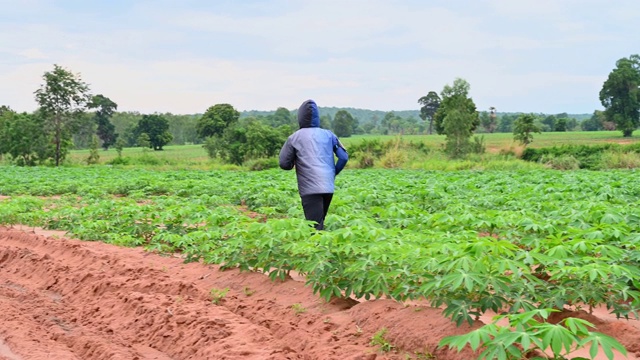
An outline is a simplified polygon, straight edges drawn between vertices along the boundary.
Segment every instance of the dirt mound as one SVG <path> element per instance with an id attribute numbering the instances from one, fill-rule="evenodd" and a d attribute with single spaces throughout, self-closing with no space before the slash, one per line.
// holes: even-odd
<path id="1" fill-rule="evenodd" d="M 567 310 L 556 313 L 552 313 L 547 320 L 552 323 L 557 323 L 569 317 L 577 318 L 586 320 L 595 326 L 595 331 L 614 337 L 622 344 L 624 345 L 629 354 L 629 358 L 637 358 L 640 354 L 640 325 L 637 320 L 623 321 L 625 320 L 614 320 L 616 315 L 610 314 L 604 307 L 599 307 L 590 314 L 583 310 L 573 311 Z"/>
<path id="2" fill-rule="evenodd" d="M 241 272 L 234 270 L 220 271 L 217 267 L 194 263 L 185 265 L 181 258 L 156 255 L 139 249 L 123 248 L 101 243 L 50 237 L 0 227 L 0 359 L 18 360 L 35 359 L 372 359 L 409 359 L 430 354 L 441 360 L 474 358 L 472 354 L 436 350 L 437 344 L 443 336 L 467 332 L 469 327 L 457 328 L 437 310 L 420 306 L 405 306 L 389 300 L 362 302 L 335 301 L 327 303 L 316 296 L 301 281 L 291 280 L 273 282 L 262 274 Z M 372 335 L 387 328 L 385 337 L 395 351 L 384 353 L 370 344 Z M 224 293 L 227 288 L 227 293 L 220 296 L 217 305 L 212 300 L 212 292 Z"/>
<path id="3" fill-rule="evenodd" d="M 465 360 L 476 358 L 471 352 L 457 353 L 436 347 L 442 337 L 469 332 L 467 324 L 458 328 L 437 309 L 415 303 L 405 305 L 389 300 L 362 301 L 338 300 L 328 303 L 320 299 L 300 279 L 272 282 L 265 275 L 234 270 L 220 271 L 218 267 L 196 263 L 184 264 L 181 258 L 154 254 L 138 248 L 123 248 L 97 242 L 85 242 L 63 238 L 61 233 L 40 231 L 36 233 L 0 227 L 0 360 L 55 359 L 275 359 L 397 360 L 416 359 Z M 631 360 L 640 352 L 640 330 L 636 321 L 616 321 L 605 313 L 566 312 L 554 315 L 555 322 L 566 316 L 582 317 L 595 324 L 598 331 L 616 337 L 629 351 Z M 371 346 L 371 337 L 384 330 L 390 352 L 381 352 L 381 345 Z"/>

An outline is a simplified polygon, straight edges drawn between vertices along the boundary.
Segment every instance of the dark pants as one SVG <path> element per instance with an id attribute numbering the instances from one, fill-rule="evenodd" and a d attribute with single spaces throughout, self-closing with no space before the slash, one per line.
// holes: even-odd
<path id="1" fill-rule="evenodd" d="M 326 194 L 316 194 L 301 196 L 301 199 L 304 213 L 307 220 L 314 221 L 316 222 L 315 227 L 318 230 L 324 230 L 324 220 L 328 211 L 333 195 L 331 192 Z"/>

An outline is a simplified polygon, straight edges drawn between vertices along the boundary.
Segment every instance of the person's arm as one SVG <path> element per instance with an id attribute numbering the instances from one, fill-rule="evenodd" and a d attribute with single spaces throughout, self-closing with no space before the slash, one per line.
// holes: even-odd
<path id="1" fill-rule="evenodd" d="M 291 144 L 290 139 L 287 139 L 280 152 L 279 157 L 279 166 L 284 170 L 290 170 L 294 168 L 295 162 L 295 148 Z"/>
<path id="2" fill-rule="evenodd" d="M 336 136 L 335 141 L 334 148 L 334 152 L 336 155 L 338 159 L 337 163 L 335 165 L 335 175 L 337 176 L 343 169 L 346 165 L 349 159 L 348 154 L 346 150 L 340 141 L 339 141 Z"/>

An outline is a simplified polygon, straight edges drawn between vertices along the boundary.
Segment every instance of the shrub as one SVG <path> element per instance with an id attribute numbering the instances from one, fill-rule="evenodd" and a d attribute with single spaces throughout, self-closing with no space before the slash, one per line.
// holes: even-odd
<path id="1" fill-rule="evenodd" d="M 603 154 L 600 160 L 600 169 L 629 169 L 640 168 L 640 154 L 636 152 L 630 152 L 624 153 L 611 151 Z"/>
<path id="2" fill-rule="evenodd" d="M 580 161 L 571 155 L 562 155 L 558 156 L 550 155 L 546 155 L 541 158 L 540 162 L 544 164 L 550 168 L 558 170 L 576 170 L 580 168 Z"/>
<path id="3" fill-rule="evenodd" d="M 358 165 L 359 168 L 370 168 L 374 166 L 375 159 L 372 155 L 368 154 L 361 154 L 356 158 Z"/>
<path id="4" fill-rule="evenodd" d="M 407 160 L 406 152 L 400 149 L 392 149 L 384 155 L 381 159 L 381 165 L 385 168 L 398 168 L 404 165 Z"/>
<path id="5" fill-rule="evenodd" d="M 112 165 L 128 165 L 131 163 L 131 159 L 132 158 L 119 156 L 107 162 L 107 164 Z"/>
<path id="6" fill-rule="evenodd" d="M 548 148 L 528 148 L 523 151 L 521 159 L 528 161 L 547 163 L 552 158 L 558 158 L 562 161 L 565 161 L 565 157 L 571 157 L 579 163 L 580 168 L 594 170 L 601 168 L 603 162 L 602 158 L 605 153 L 620 153 L 640 152 L 640 145 L 635 144 L 626 146 L 622 146 L 618 144 L 608 143 L 597 145 L 570 145 L 556 146 Z"/>
<path id="7" fill-rule="evenodd" d="M 431 152 L 431 149 L 423 142 L 419 142 L 413 143 L 415 142 L 411 141 L 407 144 L 407 149 L 413 149 L 427 155 Z"/>
<path id="8" fill-rule="evenodd" d="M 160 159 L 157 157 L 150 155 L 147 153 L 142 153 L 144 154 L 134 159 L 136 164 L 143 165 L 161 165 L 166 162 L 166 159 L 164 162 Z"/>
<path id="9" fill-rule="evenodd" d="M 246 167 L 253 171 L 258 171 L 270 169 L 279 167 L 279 162 L 278 158 L 263 158 L 251 160 L 246 163 Z"/>
<path id="10" fill-rule="evenodd" d="M 470 149 L 472 153 L 479 154 L 484 154 L 486 150 L 486 146 L 485 142 L 484 137 L 483 135 L 479 136 L 475 136 L 473 137 L 473 141 L 470 145 L 471 149 Z"/>
<path id="11" fill-rule="evenodd" d="M 350 146 L 348 150 L 351 158 L 357 162 L 359 168 L 369 168 L 374 166 L 375 160 L 379 159 L 383 155 L 384 155 L 389 147 L 390 142 L 384 143 L 377 139 L 369 140 L 363 138 L 362 142 Z"/>
<path id="12" fill-rule="evenodd" d="M 508 148 L 510 149 L 500 149 L 499 154 L 502 157 L 506 160 L 507 159 L 509 159 L 517 157 L 516 154 L 516 153 L 513 148 Z"/>

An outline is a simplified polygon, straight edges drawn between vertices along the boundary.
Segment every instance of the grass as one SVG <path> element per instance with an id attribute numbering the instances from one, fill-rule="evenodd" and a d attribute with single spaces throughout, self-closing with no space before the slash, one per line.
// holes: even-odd
<path id="1" fill-rule="evenodd" d="M 389 352 L 395 349 L 395 346 L 386 339 L 386 335 L 388 331 L 387 329 L 383 327 L 371 337 L 370 345 L 375 346 L 380 346 L 380 350 L 383 352 Z"/>
<path id="2" fill-rule="evenodd" d="M 433 152 L 427 155 L 411 156 L 401 167 L 413 169 L 436 170 L 493 169 L 506 170 L 519 170 L 537 165 L 516 160 L 524 148 L 513 140 L 513 133 L 494 133 L 492 134 L 477 134 L 484 137 L 487 153 L 464 160 L 452 161 L 438 152 Z M 161 151 L 144 150 L 140 148 L 125 148 L 122 153 L 123 158 L 129 158 L 129 165 L 121 165 L 125 167 L 148 167 L 159 170 L 189 169 L 194 170 L 242 170 L 242 167 L 222 163 L 218 160 L 210 159 L 202 145 L 168 145 Z M 549 132 L 534 135 L 534 141 L 529 146 L 535 148 L 557 146 L 568 144 L 587 144 L 592 145 L 606 143 L 615 143 L 624 144 L 640 142 L 640 131 L 636 131 L 632 138 L 623 138 L 621 132 L 615 131 L 602 131 L 598 132 Z M 446 138 L 442 135 L 403 135 L 402 140 L 409 142 L 422 142 L 431 148 L 441 148 Z M 378 140 L 382 142 L 398 139 L 398 135 L 359 135 L 341 139 L 347 148 L 365 140 Z M 86 159 L 89 155 L 89 149 L 83 150 L 72 150 L 65 161 L 66 165 L 77 166 L 86 165 Z M 104 164 L 116 158 L 118 154 L 114 148 L 107 151 L 99 150 L 99 163 Z"/>
<path id="3" fill-rule="evenodd" d="M 205 163 L 210 161 L 205 149 L 200 145 L 172 145 L 164 147 L 163 151 L 155 151 L 151 150 L 143 151 L 141 147 L 129 148 L 123 148 L 122 157 L 141 157 L 145 155 L 156 157 L 170 163 Z M 89 149 L 74 150 L 69 154 L 68 159 L 75 162 L 83 162 L 89 155 Z M 100 162 L 105 163 L 117 157 L 117 151 L 111 147 L 108 151 L 99 150 Z"/>
<path id="4" fill-rule="evenodd" d="M 529 146 L 534 148 L 545 147 L 558 146 L 566 144 L 583 145 L 592 145 L 604 143 L 615 143 L 624 144 L 640 142 L 640 130 L 635 132 L 631 138 L 624 138 L 621 132 L 617 131 L 606 131 L 588 132 L 584 131 L 574 132 L 547 132 L 534 135 L 533 141 Z M 486 134 L 476 134 L 476 136 L 483 136 L 489 153 L 497 153 L 501 150 L 507 150 L 512 149 L 517 153 L 522 150 L 522 146 L 513 140 L 513 133 L 488 133 Z M 404 135 L 402 140 L 417 142 L 424 142 L 427 146 L 437 148 L 443 146 L 445 139 L 445 135 Z M 341 138 L 341 142 L 348 148 L 349 145 L 360 143 L 363 139 L 372 140 L 376 139 L 384 142 L 395 138 L 398 136 L 390 135 L 357 135 L 347 138 Z"/>
<path id="5" fill-rule="evenodd" d="M 148 149 L 143 149 L 138 147 L 132 148 L 124 148 L 122 152 L 122 157 L 128 160 L 128 165 L 118 165 L 124 167 L 147 167 L 159 170 L 178 170 L 182 169 L 199 170 L 238 170 L 242 169 L 240 166 L 225 164 L 216 159 L 210 159 L 202 145 L 171 145 L 165 147 L 160 151 L 155 151 Z M 86 160 L 89 155 L 89 149 L 72 150 L 65 161 L 65 165 L 76 166 L 86 165 Z M 99 150 L 99 164 L 106 164 L 118 157 L 116 149 L 111 148 L 107 151 Z"/>

